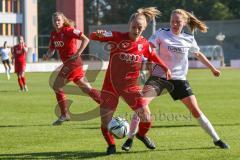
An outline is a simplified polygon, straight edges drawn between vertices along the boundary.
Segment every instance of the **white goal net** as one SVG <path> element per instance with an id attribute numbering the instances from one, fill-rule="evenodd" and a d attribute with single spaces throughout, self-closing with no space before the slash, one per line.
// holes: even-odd
<path id="1" fill-rule="evenodd" d="M 225 65 L 224 60 L 224 55 L 222 47 L 219 45 L 207 45 L 203 46 L 198 46 L 200 47 L 200 51 L 211 61 L 218 61 L 220 62 L 220 66 L 224 66 Z M 196 60 L 196 59 L 193 54 L 189 54 L 189 60 Z"/>

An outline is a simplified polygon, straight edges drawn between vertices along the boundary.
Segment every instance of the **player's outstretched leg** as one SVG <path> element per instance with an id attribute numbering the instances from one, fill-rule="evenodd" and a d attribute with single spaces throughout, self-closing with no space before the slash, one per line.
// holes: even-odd
<path id="1" fill-rule="evenodd" d="M 195 118 L 196 118 L 203 130 L 205 130 L 208 135 L 212 138 L 215 145 L 218 146 L 223 149 L 228 149 L 230 148 L 229 145 L 228 145 L 222 141 L 217 133 L 211 123 L 205 115 L 203 114 L 198 105 L 196 97 L 193 95 L 190 96 L 185 98 L 181 100 L 188 108 L 189 110 Z"/>

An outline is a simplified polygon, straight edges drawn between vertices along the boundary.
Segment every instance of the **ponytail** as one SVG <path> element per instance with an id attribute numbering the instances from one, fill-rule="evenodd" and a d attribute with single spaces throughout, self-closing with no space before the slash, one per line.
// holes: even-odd
<path id="1" fill-rule="evenodd" d="M 183 17 L 187 22 L 188 25 L 192 33 L 198 28 L 201 32 L 207 32 L 208 27 L 206 25 L 203 21 L 201 21 L 193 15 L 193 14 L 182 9 L 175 9 L 177 10 L 173 10 L 172 13 L 173 14 L 179 14 L 183 15 Z"/>

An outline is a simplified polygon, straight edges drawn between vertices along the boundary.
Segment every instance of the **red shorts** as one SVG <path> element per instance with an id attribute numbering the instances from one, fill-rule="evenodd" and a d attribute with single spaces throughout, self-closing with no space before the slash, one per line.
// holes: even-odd
<path id="1" fill-rule="evenodd" d="M 18 73 L 25 72 L 26 66 L 26 62 L 17 62 L 16 64 L 16 61 L 14 66 L 15 68 L 15 73 Z"/>
<path id="2" fill-rule="evenodd" d="M 100 106 L 101 107 L 109 109 L 115 111 L 117 107 L 119 99 L 119 97 L 123 97 L 121 98 L 134 110 L 136 110 L 143 107 L 148 104 L 144 98 L 141 93 L 141 87 L 139 86 L 133 86 L 120 89 L 113 89 L 113 87 L 111 86 L 106 86 L 108 87 L 103 87 L 101 95 L 102 102 Z"/>
<path id="3" fill-rule="evenodd" d="M 78 81 L 82 78 L 83 78 L 85 73 L 83 69 L 82 62 L 81 58 L 79 56 L 78 58 L 73 60 L 69 60 L 63 64 L 63 65 L 59 73 L 58 72 L 58 76 L 60 76 L 69 81 L 77 82 Z"/>

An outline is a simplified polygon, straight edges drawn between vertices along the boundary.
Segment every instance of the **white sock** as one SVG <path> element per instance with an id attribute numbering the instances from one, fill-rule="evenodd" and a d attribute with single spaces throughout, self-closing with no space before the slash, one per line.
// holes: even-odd
<path id="1" fill-rule="evenodd" d="M 214 142 L 219 141 L 217 140 L 221 140 L 220 139 L 218 135 L 210 122 L 207 118 L 202 112 L 199 118 L 197 118 L 197 119 L 202 128 L 211 136 Z"/>
<path id="2" fill-rule="evenodd" d="M 136 134 L 138 130 L 138 126 L 140 121 L 140 119 L 135 112 L 134 114 L 131 121 L 129 135 L 128 133 L 128 138 L 133 139 L 135 134 Z"/>

